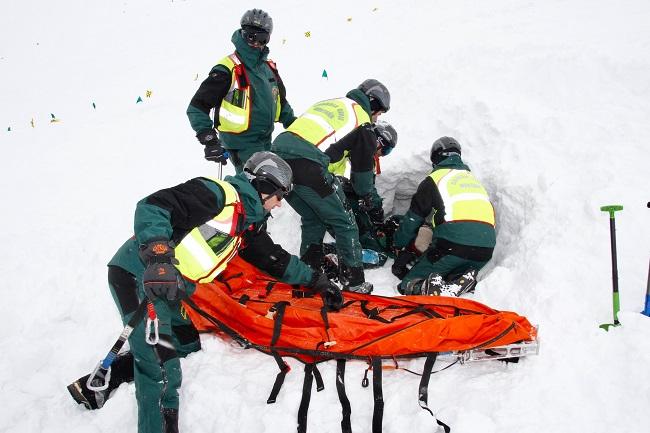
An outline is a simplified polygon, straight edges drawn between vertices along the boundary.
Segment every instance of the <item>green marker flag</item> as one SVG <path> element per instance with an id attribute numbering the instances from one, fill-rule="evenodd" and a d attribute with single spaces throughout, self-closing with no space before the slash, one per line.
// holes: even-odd
<path id="1" fill-rule="evenodd" d="M 11 127 L 8 127 L 7 130 L 9 133 L 11 131 Z"/>
<path id="2" fill-rule="evenodd" d="M 143 101 L 142 99 L 139 95 L 138 97 L 136 103 L 144 102 Z"/>
<path id="3" fill-rule="evenodd" d="M 51 117 L 52 119 L 56 119 L 55 115 L 52 113 L 51 112 Z"/>
<path id="4" fill-rule="evenodd" d="M 322 73 L 322 77 L 328 79 L 328 75 L 326 70 L 324 69 Z"/>
<path id="5" fill-rule="evenodd" d="M 93 101 L 92 104 L 92 105 L 94 109 L 96 109 L 96 105 Z"/>

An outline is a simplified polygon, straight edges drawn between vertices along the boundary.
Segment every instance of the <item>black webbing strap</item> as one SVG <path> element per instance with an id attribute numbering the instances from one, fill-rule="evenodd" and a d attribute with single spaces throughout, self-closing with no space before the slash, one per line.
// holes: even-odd
<path id="1" fill-rule="evenodd" d="M 372 310 L 367 307 L 368 301 L 363 300 L 365 301 L 360 301 L 360 307 L 364 314 L 370 319 L 376 320 L 381 322 L 384 323 L 391 323 L 388 320 L 379 316 L 379 309 L 377 308 L 373 308 Z"/>
<path id="2" fill-rule="evenodd" d="M 297 429 L 298 433 L 306 433 L 307 429 L 307 418 L 311 395 L 311 390 L 313 382 L 313 373 L 315 364 L 305 364 L 305 373 L 303 385 L 302 396 L 298 413 L 298 427 Z"/>
<path id="3" fill-rule="evenodd" d="M 243 294 L 240 298 L 238 302 L 242 305 L 244 305 L 250 300 L 250 296 L 246 294 Z"/>
<path id="4" fill-rule="evenodd" d="M 273 386 L 270 394 L 267 400 L 267 404 L 271 404 L 276 402 L 277 397 L 285 379 L 286 374 L 290 371 L 289 366 L 282 359 L 277 352 L 272 352 L 272 356 L 273 356 L 277 364 L 280 371 L 277 375 Z"/>
<path id="5" fill-rule="evenodd" d="M 418 401 L 421 408 L 429 412 L 434 418 L 439 426 L 440 426 L 444 429 L 445 433 L 449 433 L 451 431 L 449 426 L 437 419 L 437 418 L 428 406 L 428 388 L 430 377 L 432 373 L 432 369 L 437 357 L 437 353 L 433 353 L 428 355 L 425 362 L 419 387 L 418 397 Z"/>
<path id="6" fill-rule="evenodd" d="M 281 329 L 286 307 L 291 304 L 286 301 L 280 301 L 273 305 L 269 311 L 275 313 L 273 318 L 274 320 L 274 326 L 273 333 L 270 345 L 272 348 L 276 344 L 281 332 Z"/>
<path id="7" fill-rule="evenodd" d="M 278 352 L 273 349 L 279 338 L 281 331 L 282 324 L 286 307 L 289 303 L 284 300 L 273 305 L 270 310 L 271 312 L 275 312 L 274 317 L 274 326 L 272 339 L 270 344 L 271 354 L 274 358 L 280 370 L 276 377 L 271 393 L 267 400 L 267 405 L 275 402 L 284 381 L 286 375 L 290 369 L 288 365 L 283 361 Z"/>
<path id="8" fill-rule="evenodd" d="M 269 281 L 265 289 L 266 293 L 266 296 L 268 296 L 272 290 L 276 283 L 276 281 Z"/>
<path id="9" fill-rule="evenodd" d="M 318 369 L 316 364 L 314 362 L 313 367 L 313 375 L 316 381 L 317 388 L 317 392 L 323 391 L 324 387 L 324 383 L 320 372 Z"/>
<path id="10" fill-rule="evenodd" d="M 373 375 L 373 388 L 374 404 L 372 424 L 372 433 L 382 433 L 382 425 L 384 405 L 382 386 L 382 365 L 380 357 L 374 357 L 371 359 Z"/>
<path id="11" fill-rule="evenodd" d="M 342 416 L 341 427 L 342 433 L 351 433 L 351 406 L 345 390 L 345 375 L 346 359 L 337 359 L 336 382 L 336 386 L 338 395 L 342 409 Z"/>

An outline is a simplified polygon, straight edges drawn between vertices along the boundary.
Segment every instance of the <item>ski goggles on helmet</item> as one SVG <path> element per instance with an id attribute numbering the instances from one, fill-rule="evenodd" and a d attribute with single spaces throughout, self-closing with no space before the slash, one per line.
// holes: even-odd
<path id="1" fill-rule="evenodd" d="M 241 32 L 243 39 L 250 45 L 258 44 L 261 45 L 266 45 L 270 40 L 270 34 L 266 31 L 262 29 L 256 27 L 248 26 L 244 26 Z"/>
<path id="2" fill-rule="evenodd" d="M 385 156 L 391 153 L 391 152 L 394 148 L 394 146 L 392 146 L 390 142 L 380 135 L 378 135 L 377 138 L 377 150 L 379 151 L 380 155 L 381 156 Z"/>

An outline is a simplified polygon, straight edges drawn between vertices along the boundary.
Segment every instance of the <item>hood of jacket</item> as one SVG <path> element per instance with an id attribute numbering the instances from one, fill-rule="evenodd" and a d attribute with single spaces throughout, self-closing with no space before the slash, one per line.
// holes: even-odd
<path id="1" fill-rule="evenodd" d="M 238 192 L 246 214 L 246 225 L 262 223 L 266 218 L 267 214 L 263 206 L 258 192 L 251 184 L 245 174 L 243 172 L 233 176 L 227 176 L 223 179 L 230 183 Z"/>
<path id="2" fill-rule="evenodd" d="M 447 169 L 453 169 L 466 170 L 471 171 L 469 167 L 465 164 L 463 162 L 460 155 L 456 155 L 454 154 L 444 159 L 437 164 L 433 166 L 433 170 L 449 168 Z"/>
<path id="3" fill-rule="evenodd" d="M 368 97 L 361 90 L 357 89 L 353 89 L 346 94 L 346 97 L 351 99 L 358 103 L 369 116 L 372 117 L 370 106 L 370 101 Z"/>
<path id="4" fill-rule="evenodd" d="M 241 29 L 236 29 L 232 35 L 231 40 L 235 47 L 237 53 L 242 61 L 246 66 L 251 67 L 267 61 L 267 57 L 269 53 L 269 48 L 265 45 L 261 50 L 248 45 L 241 35 Z"/>

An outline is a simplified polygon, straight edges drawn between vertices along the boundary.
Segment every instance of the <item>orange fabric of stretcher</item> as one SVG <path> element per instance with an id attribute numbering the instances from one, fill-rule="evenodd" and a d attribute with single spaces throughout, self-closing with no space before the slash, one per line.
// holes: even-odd
<path id="1" fill-rule="evenodd" d="M 323 303 L 318 293 L 311 297 L 295 297 L 295 294 L 307 289 L 278 282 L 240 258 L 236 256 L 219 277 L 220 281 L 199 285 L 191 299 L 202 311 L 231 329 L 249 342 L 268 352 L 272 350 L 281 355 L 291 355 L 308 362 L 334 358 L 341 354 L 363 357 L 411 356 L 423 353 L 456 351 L 493 347 L 535 339 L 535 329 L 526 318 L 512 312 L 498 311 L 470 299 L 429 296 L 405 296 L 385 297 L 344 292 L 346 306 L 339 312 L 327 312 L 328 329 L 322 313 Z M 191 307 L 185 306 L 190 318 L 200 332 L 219 332 L 218 327 Z M 272 307 L 283 300 L 287 303 L 276 344 L 270 348 L 278 313 L 273 314 Z M 319 352 L 299 355 L 301 350 Z"/>

